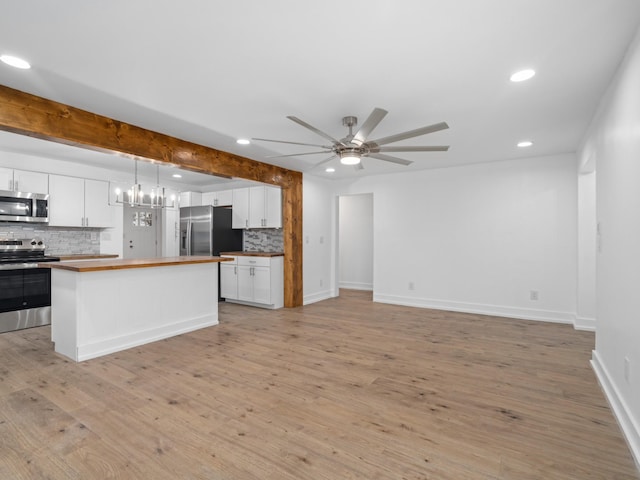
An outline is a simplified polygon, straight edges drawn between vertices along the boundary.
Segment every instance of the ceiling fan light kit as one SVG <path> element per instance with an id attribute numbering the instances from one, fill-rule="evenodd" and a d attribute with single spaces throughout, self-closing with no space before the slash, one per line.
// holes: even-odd
<path id="1" fill-rule="evenodd" d="M 401 165 L 411 165 L 411 161 L 387 155 L 386 152 L 434 152 L 439 151 L 444 152 L 448 150 L 449 146 L 381 146 L 450 128 L 445 121 L 413 130 L 389 136 L 375 140 L 366 140 L 388 112 L 380 108 L 375 108 L 357 132 L 353 134 L 353 127 L 357 125 L 357 116 L 344 116 L 341 123 L 349 129 L 348 135 L 341 139 L 337 139 L 318 129 L 294 116 L 286 117 L 331 142 L 331 145 L 323 145 L 259 138 L 252 138 L 254 140 L 316 147 L 322 150 L 297 154 L 279 155 L 268 157 L 273 158 L 295 157 L 300 155 L 331 154 L 331 156 L 316 165 L 316 167 L 326 163 L 336 157 L 340 157 L 340 162 L 345 165 L 354 165 L 358 170 L 362 169 L 361 160 L 364 156 Z"/>

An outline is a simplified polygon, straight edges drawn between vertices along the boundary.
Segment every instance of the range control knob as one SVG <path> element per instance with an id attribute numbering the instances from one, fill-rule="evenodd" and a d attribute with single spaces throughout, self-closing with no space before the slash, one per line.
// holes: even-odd
<path id="1" fill-rule="evenodd" d="M 38 246 L 42 246 L 43 245 L 43 241 L 38 241 L 37 244 Z"/>
<path id="2" fill-rule="evenodd" d="M 33 240 L 29 243 L 33 246 L 37 245 L 36 244 L 36 241 L 34 240 Z"/>

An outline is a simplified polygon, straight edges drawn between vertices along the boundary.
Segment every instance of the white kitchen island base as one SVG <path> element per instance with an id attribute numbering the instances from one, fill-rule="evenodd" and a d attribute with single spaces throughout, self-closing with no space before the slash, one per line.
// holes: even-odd
<path id="1" fill-rule="evenodd" d="M 52 340 L 55 344 L 55 351 L 76 361 L 86 360 L 213 325 L 218 324 L 218 263 L 176 264 L 144 267 L 92 270 L 70 270 L 52 266 Z"/>

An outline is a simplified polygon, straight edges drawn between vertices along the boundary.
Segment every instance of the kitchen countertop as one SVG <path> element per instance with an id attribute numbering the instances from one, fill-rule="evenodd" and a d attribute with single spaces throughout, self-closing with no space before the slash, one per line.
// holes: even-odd
<path id="1" fill-rule="evenodd" d="M 77 272 L 90 272 L 112 270 L 155 267 L 209 263 L 217 263 L 231 260 L 226 258 L 207 256 L 181 256 L 179 257 L 161 257 L 141 259 L 125 259 L 84 261 L 72 262 L 74 261 L 42 263 L 38 266 L 55 269 L 67 270 Z"/>
<path id="2" fill-rule="evenodd" d="M 98 259 L 106 259 L 117 258 L 120 256 L 117 254 L 64 254 L 60 255 L 54 255 L 59 257 L 61 261 L 87 260 Z"/>
<path id="3" fill-rule="evenodd" d="M 284 256 L 284 252 L 269 252 L 247 251 L 237 251 L 235 252 L 221 252 L 220 255 L 239 256 L 250 256 L 267 257 L 271 257 Z"/>

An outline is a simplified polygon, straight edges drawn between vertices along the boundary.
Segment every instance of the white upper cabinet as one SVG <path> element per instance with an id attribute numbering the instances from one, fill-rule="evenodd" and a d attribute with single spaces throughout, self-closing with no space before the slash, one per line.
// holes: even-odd
<path id="1" fill-rule="evenodd" d="M 108 182 L 56 175 L 49 175 L 50 194 L 49 207 L 49 226 L 100 227 L 113 227 L 113 212 L 109 204 L 109 186 Z"/>
<path id="2" fill-rule="evenodd" d="M 282 228 L 281 212 L 282 205 L 280 188 L 268 186 L 258 186 L 233 190 L 233 228 Z"/>
<path id="3" fill-rule="evenodd" d="M 96 180 L 90 180 L 84 180 L 84 215 L 85 227 L 113 227 L 113 212 L 109 204 L 109 186 L 108 182 Z"/>
<path id="4" fill-rule="evenodd" d="M 210 205 L 215 207 L 222 206 L 231 206 L 233 201 L 233 190 L 227 190 L 223 191 L 210 192 L 202 193 L 202 205 Z"/>
<path id="5" fill-rule="evenodd" d="M 206 205 L 203 201 L 203 194 L 199 192 L 181 192 L 179 199 L 179 207 L 199 206 Z"/>
<path id="6" fill-rule="evenodd" d="M 32 193 L 37 193 L 44 194 L 49 193 L 48 182 L 48 176 L 46 173 L 26 171 L 0 167 L 0 190 L 17 191 Z"/>
<path id="7" fill-rule="evenodd" d="M 232 195 L 232 228 L 239 229 L 249 228 L 249 188 L 242 188 L 240 189 L 234 189 Z"/>
<path id="8" fill-rule="evenodd" d="M 282 207 L 281 200 L 281 190 L 277 187 L 265 186 L 249 187 L 249 228 L 282 228 L 281 211 Z"/>

